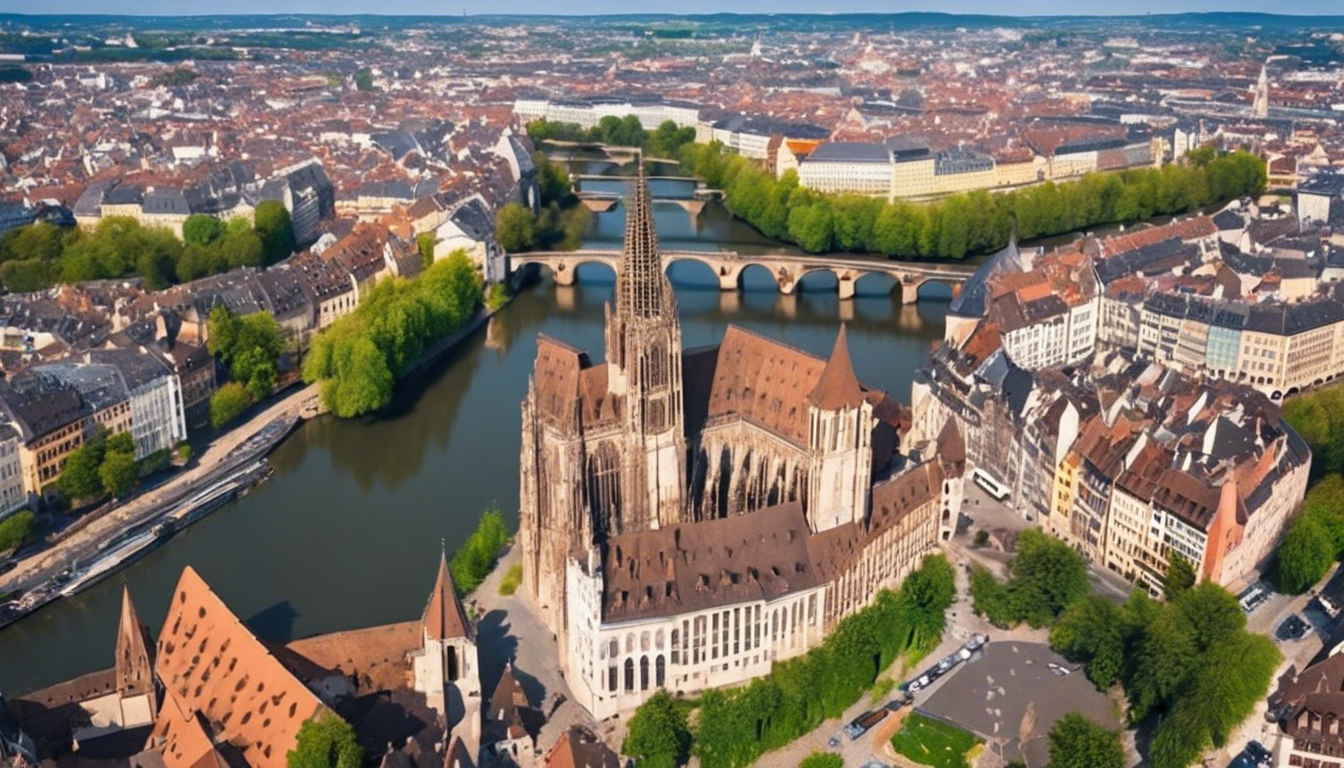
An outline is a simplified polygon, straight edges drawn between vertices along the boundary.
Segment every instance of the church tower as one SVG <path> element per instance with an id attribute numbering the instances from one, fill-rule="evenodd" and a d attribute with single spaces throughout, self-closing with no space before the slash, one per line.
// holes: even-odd
<path id="1" fill-rule="evenodd" d="M 615 533 L 654 528 L 677 523 L 682 519 L 686 455 L 684 430 L 681 337 L 676 301 L 663 267 L 653 219 L 651 197 L 641 163 L 633 201 L 628 204 L 624 247 L 617 271 L 615 309 L 607 307 L 606 346 L 609 369 L 608 387 L 611 394 L 624 397 L 627 442 L 622 481 L 624 505 L 617 516 Z"/>
<path id="2" fill-rule="evenodd" d="M 467 618 L 455 591 L 445 554 L 441 553 L 441 560 L 435 584 L 422 618 L 422 647 L 411 654 L 415 690 L 424 694 L 428 703 L 444 720 L 445 730 L 464 740 L 474 755 L 481 736 L 481 686 L 479 661 L 473 626 Z"/>
<path id="3" fill-rule="evenodd" d="M 853 370 L 847 343 L 845 326 L 842 325 L 830 357 L 815 387 L 809 396 L 809 452 L 808 497 L 805 509 L 808 521 L 814 533 L 866 519 L 872 472 L 872 433 L 875 423 L 872 404 L 868 402 Z"/>

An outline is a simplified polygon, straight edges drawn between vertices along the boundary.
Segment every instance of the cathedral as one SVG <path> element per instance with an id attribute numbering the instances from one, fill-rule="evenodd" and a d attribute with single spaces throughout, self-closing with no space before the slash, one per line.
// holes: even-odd
<path id="1" fill-rule="evenodd" d="M 594 363 L 586 352 L 542 335 L 522 412 L 519 535 L 526 591 L 560 644 L 559 655 L 574 696 L 599 719 L 634 708 L 658 689 L 687 693 L 741 682 L 769 672 L 773 662 L 799 654 L 819 643 L 840 619 L 865 605 L 882 587 L 895 587 L 937 545 L 940 529 L 954 526 L 960 506 L 964 445 L 954 427 L 906 456 L 897 452 L 907 412 L 884 392 L 861 385 L 853 371 L 843 325 L 827 360 L 731 325 L 718 345 L 683 350 L 676 300 L 662 266 L 648 187 L 641 171 L 627 214 L 624 246 L 617 272 L 614 307 L 606 305 L 606 362 Z"/>

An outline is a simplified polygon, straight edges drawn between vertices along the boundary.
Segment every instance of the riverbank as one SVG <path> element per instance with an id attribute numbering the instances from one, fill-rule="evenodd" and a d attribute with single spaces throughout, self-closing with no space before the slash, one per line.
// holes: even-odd
<path id="1" fill-rule="evenodd" d="M 314 383 L 273 396 L 270 403 L 240 424 L 221 434 L 211 441 L 192 466 L 160 485 L 106 511 L 99 510 L 97 519 L 76 522 L 51 546 L 17 562 L 14 568 L 0 580 L 0 594 L 46 582 L 76 563 L 100 544 L 162 512 L 165 506 L 181 500 L 237 463 L 236 451 L 278 420 L 292 419 L 298 421 L 314 418 L 327 412 L 322 403 L 320 383 Z M 484 326 L 507 303 L 496 309 L 484 308 L 461 328 L 437 341 L 414 360 L 402 375 L 402 379 L 422 369 L 453 349 Z"/>

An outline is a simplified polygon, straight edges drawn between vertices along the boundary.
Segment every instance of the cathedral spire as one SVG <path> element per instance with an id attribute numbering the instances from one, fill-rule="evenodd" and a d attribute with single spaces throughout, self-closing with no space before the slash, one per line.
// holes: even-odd
<path id="1" fill-rule="evenodd" d="M 616 307 L 618 315 L 625 318 L 635 317 L 654 318 L 663 314 L 667 284 L 662 268 L 662 261 L 653 219 L 651 197 L 641 158 L 637 161 L 639 169 L 634 196 L 627 204 L 626 228 L 623 250 L 617 272 Z"/>
<path id="2" fill-rule="evenodd" d="M 124 696 L 152 693 L 154 689 L 152 670 L 151 644 L 146 641 L 147 629 L 139 620 L 127 586 L 123 583 L 122 603 L 116 644 L 115 677 L 119 693 Z"/>

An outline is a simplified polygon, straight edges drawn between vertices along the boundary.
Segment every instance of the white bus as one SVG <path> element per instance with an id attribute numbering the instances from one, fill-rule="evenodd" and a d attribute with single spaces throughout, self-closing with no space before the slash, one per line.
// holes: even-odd
<path id="1" fill-rule="evenodd" d="M 976 468 L 973 473 L 973 481 L 989 495 L 996 500 L 1002 502 L 1009 496 L 1009 489 L 995 479 L 982 469 Z"/>

